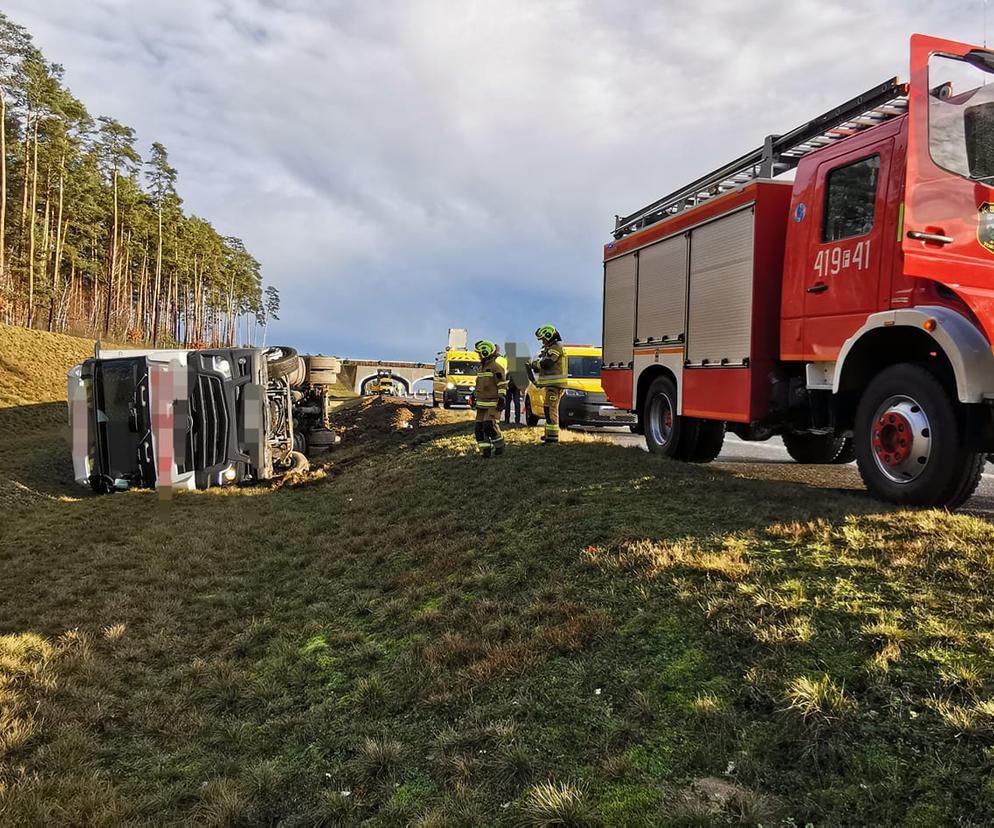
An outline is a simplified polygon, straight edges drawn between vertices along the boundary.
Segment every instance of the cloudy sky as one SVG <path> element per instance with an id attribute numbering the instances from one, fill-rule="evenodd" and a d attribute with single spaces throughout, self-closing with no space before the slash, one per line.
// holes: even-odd
<path id="1" fill-rule="evenodd" d="M 30 30 L 48 59 L 65 64 L 67 84 L 95 115 L 110 114 L 136 129 L 143 152 L 155 139 L 167 145 L 188 210 L 210 219 L 221 233 L 241 236 L 283 296 L 282 318 L 268 337 L 306 350 L 350 356 L 432 359 L 449 327 L 469 327 L 471 338 L 524 339 L 542 322 L 557 324 L 569 341 L 600 342 L 601 246 L 608 240 L 615 213 L 627 213 L 761 143 L 764 135 L 786 130 L 895 74 L 907 76 L 907 37 L 915 30 L 977 43 L 984 39 L 984 0 L 697 0 L 396 0 L 4 0 L 3 11 Z"/>

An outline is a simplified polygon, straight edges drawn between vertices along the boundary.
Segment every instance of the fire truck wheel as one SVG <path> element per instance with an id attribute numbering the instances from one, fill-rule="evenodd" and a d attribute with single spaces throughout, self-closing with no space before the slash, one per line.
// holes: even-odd
<path id="1" fill-rule="evenodd" d="M 274 346 L 266 349 L 265 356 L 267 363 L 269 380 L 275 380 L 288 376 L 298 368 L 298 356 L 295 349 L 285 346 Z"/>
<path id="2" fill-rule="evenodd" d="M 796 462 L 806 464 L 833 464 L 844 448 L 845 438 L 832 435 L 800 434 L 783 434 L 783 441 L 788 453 Z"/>
<path id="3" fill-rule="evenodd" d="M 717 458 L 721 451 L 725 435 L 726 427 L 724 421 L 704 420 L 699 421 L 697 442 L 690 460 L 696 463 L 708 463 Z"/>
<path id="4" fill-rule="evenodd" d="M 677 395 L 674 383 L 668 377 L 660 377 L 653 382 L 646 396 L 643 420 L 645 437 L 648 451 L 675 459 L 688 460 L 692 459 L 696 446 L 700 422 L 696 419 L 682 417 L 677 414 Z"/>
<path id="5" fill-rule="evenodd" d="M 862 478 L 869 491 L 878 498 L 897 504 L 954 508 L 970 497 L 979 482 L 984 462 L 984 455 L 971 451 L 961 444 L 959 422 L 952 398 L 936 377 L 922 366 L 901 363 L 886 369 L 876 376 L 858 405 L 854 433 L 858 467 Z"/>
<path id="6" fill-rule="evenodd" d="M 841 465 L 850 463 L 856 459 L 856 452 L 854 442 L 852 438 L 845 438 L 843 445 L 839 453 L 834 459 L 832 463 L 837 465 Z"/>

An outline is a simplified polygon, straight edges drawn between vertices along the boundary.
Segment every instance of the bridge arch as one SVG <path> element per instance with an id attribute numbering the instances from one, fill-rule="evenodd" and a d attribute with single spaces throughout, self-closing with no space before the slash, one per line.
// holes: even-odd
<path id="1" fill-rule="evenodd" d="M 379 380 L 379 376 L 376 372 L 365 375 L 359 382 L 359 394 L 366 395 L 372 393 L 370 390 L 370 385 Z M 408 379 L 391 372 L 390 377 L 396 386 L 402 388 L 405 394 L 409 394 L 411 385 Z"/>

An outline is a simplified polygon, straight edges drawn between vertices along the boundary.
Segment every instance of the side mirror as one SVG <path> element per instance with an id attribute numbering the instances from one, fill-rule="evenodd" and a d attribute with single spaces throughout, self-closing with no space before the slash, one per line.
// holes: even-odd
<path id="1" fill-rule="evenodd" d="M 974 66 L 986 72 L 994 72 L 994 52 L 983 50 L 972 50 L 965 55 L 963 59 Z"/>

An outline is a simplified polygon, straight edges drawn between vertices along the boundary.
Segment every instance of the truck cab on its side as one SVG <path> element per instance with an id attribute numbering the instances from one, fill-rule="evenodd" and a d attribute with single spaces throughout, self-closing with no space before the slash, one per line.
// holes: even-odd
<path id="1" fill-rule="evenodd" d="M 201 489 L 272 478 L 286 471 L 307 466 L 301 451 L 303 434 L 295 435 L 294 393 L 291 389 L 291 375 L 300 372 L 297 352 L 286 348 L 225 348 L 201 350 L 105 350 L 68 371 L 68 394 L 75 481 L 100 493 L 139 488 Z"/>

